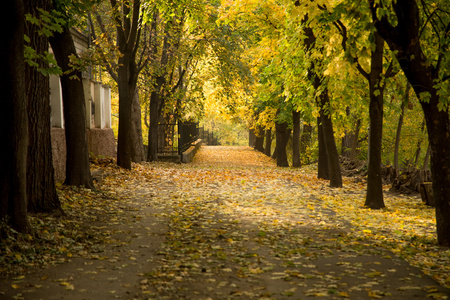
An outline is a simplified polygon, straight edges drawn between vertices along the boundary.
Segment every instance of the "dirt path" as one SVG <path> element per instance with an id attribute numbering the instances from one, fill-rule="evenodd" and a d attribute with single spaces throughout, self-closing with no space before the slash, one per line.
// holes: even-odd
<path id="1" fill-rule="evenodd" d="M 99 228 L 110 234 L 111 243 L 99 244 L 98 252 L 72 258 L 59 265 L 36 270 L 27 275 L 0 280 L 0 299 L 307 299 L 314 298 L 341 299 L 364 299 L 377 298 L 400 299 L 445 299 L 450 293 L 416 268 L 366 239 L 357 240 L 349 223 L 338 218 L 332 209 L 323 206 L 319 196 L 324 186 L 314 186 L 313 179 L 301 170 L 281 170 L 276 168 L 271 160 L 248 148 L 203 147 L 191 165 L 148 164 L 155 177 L 150 181 L 134 181 L 120 189 L 119 196 L 127 205 L 117 222 L 104 222 Z"/>

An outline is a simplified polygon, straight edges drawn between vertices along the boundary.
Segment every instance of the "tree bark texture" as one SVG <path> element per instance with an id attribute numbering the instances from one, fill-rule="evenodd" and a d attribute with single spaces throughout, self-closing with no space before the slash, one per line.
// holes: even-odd
<path id="1" fill-rule="evenodd" d="M 326 148 L 324 138 L 323 128 L 322 124 L 321 119 L 320 117 L 317 118 L 318 128 L 318 145 L 319 149 L 318 162 L 318 170 L 317 177 L 320 179 L 330 180 L 330 173 Z"/>
<path id="2" fill-rule="evenodd" d="M 254 147 L 255 143 L 256 136 L 255 135 L 255 131 L 253 129 L 249 129 L 249 147 Z"/>
<path id="3" fill-rule="evenodd" d="M 118 166 L 127 169 L 131 169 L 131 156 L 132 128 L 132 111 L 133 101 L 137 84 L 138 70 L 135 59 L 137 46 L 139 42 L 140 22 L 139 14 L 141 2 L 137 0 L 132 3 L 127 3 L 122 6 L 122 20 L 117 19 L 116 29 L 117 31 L 117 45 L 119 50 L 122 55 L 118 61 L 117 81 L 119 96 L 119 120 L 118 133 L 117 162 Z"/>
<path id="4" fill-rule="evenodd" d="M 257 126 L 255 132 L 255 142 L 254 149 L 260 152 L 264 153 L 264 131 L 263 127 L 259 126 Z"/>
<path id="5" fill-rule="evenodd" d="M 340 167 L 339 159 L 339 155 L 337 149 L 335 140 L 333 127 L 330 113 L 328 108 L 328 113 L 325 112 L 325 109 L 330 106 L 330 101 L 328 91 L 326 87 L 319 97 L 320 101 L 320 117 L 322 124 L 323 139 L 327 155 L 328 164 L 330 179 L 330 187 L 342 187 L 342 177 Z"/>
<path id="6" fill-rule="evenodd" d="M 344 137 L 342 138 L 341 151 L 341 155 L 349 158 L 353 161 L 356 157 L 356 152 L 358 143 L 358 139 L 361 123 L 361 119 L 357 119 L 355 123 L 354 124 L 354 128 L 350 131 L 346 131 Z M 346 114 L 348 118 L 351 118 L 351 114 L 350 107 L 346 107 Z"/>
<path id="7" fill-rule="evenodd" d="M 2 92 L 0 96 L 0 139 L 3 144 L 0 159 L 0 219 L 6 219 L 12 227 L 21 232 L 29 231 L 30 227 L 27 216 L 26 171 L 28 140 L 27 102 L 25 92 L 24 39 L 24 11 L 23 0 L 13 0 L 3 3 L 3 9 L 8 13 L 8 17 L 0 18 L 0 30 L 2 34 L 2 41 L 0 48 L 0 88 Z"/>
<path id="8" fill-rule="evenodd" d="M 439 245 L 450 247 L 450 183 L 450 149 L 450 121 L 448 109 L 439 110 L 440 99 L 434 83 L 439 77 L 439 70 L 431 64 L 425 55 L 420 40 L 420 26 L 419 8 L 415 0 L 399 0 L 392 3 L 398 22 L 397 26 L 393 27 L 385 17 L 379 20 L 376 13 L 379 3 L 373 0 L 369 0 L 369 2 L 376 28 L 387 42 L 391 50 L 393 50 L 400 65 L 417 96 L 422 100 L 421 104 L 425 117 L 431 151 L 431 167 L 433 191 L 436 209 L 437 236 Z M 424 92 L 427 96 L 427 101 L 423 101 Z"/>
<path id="9" fill-rule="evenodd" d="M 132 109 L 134 93 L 134 88 L 129 86 L 129 71 L 130 57 L 129 53 L 122 52 L 123 55 L 119 59 L 118 77 L 119 103 L 119 121 L 118 132 L 117 165 L 126 169 L 131 169 L 131 150 L 132 120 Z M 123 37 L 118 39 L 121 40 L 126 39 Z M 125 44 L 125 41 L 121 42 Z"/>
<path id="10" fill-rule="evenodd" d="M 368 179 L 367 180 L 367 192 L 365 202 L 365 206 L 374 209 L 379 209 L 385 207 L 383 196 L 382 184 L 381 167 L 382 132 L 383 124 L 383 94 L 384 87 L 382 83 L 383 65 L 383 57 L 384 39 L 377 33 L 375 33 L 375 41 L 376 47 L 371 56 L 371 71 L 369 75 L 369 90 L 370 94 L 369 113 L 370 124 L 369 139 Z"/>
<path id="11" fill-rule="evenodd" d="M 303 154 L 304 160 L 304 162 L 309 163 L 310 161 L 310 157 L 306 155 L 308 154 L 306 152 L 311 143 L 312 136 L 313 126 L 309 124 L 304 124 L 303 127 L 300 140 L 300 153 Z"/>
<path id="12" fill-rule="evenodd" d="M 139 163 L 145 160 L 145 156 L 143 144 L 142 129 L 142 121 L 141 108 L 139 100 L 139 94 L 137 88 L 134 94 L 132 106 L 132 129 L 131 134 L 132 140 L 130 144 L 131 150 L 131 158 L 132 162 Z"/>
<path id="13" fill-rule="evenodd" d="M 51 116 L 49 82 L 49 77 L 38 71 L 36 67 L 25 65 L 25 76 L 27 101 L 29 141 L 27 164 L 27 196 L 28 202 L 27 206 L 29 212 L 51 212 L 56 210 L 62 211 L 61 204 L 58 197 L 55 186 L 51 138 L 50 134 L 51 126 Z M 28 22 L 25 28 L 26 34 L 30 39 L 30 46 L 35 50 L 37 55 L 44 55 L 48 49 L 49 41 L 45 36 L 39 35 L 37 26 Z M 49 12 L 51 1 L 47 0 L 43 0 L 35 1 L 27 0 L 25 3 L 25 12 L 39 19 L 39 8 Z M 38 60 L 39 67 L 44 69 L 48 67 L 48 63 L 42 60 Z"/>
<path id="14" fill-rule="evenodd" d="M 151 162 L 152 161 L 158 161 L 158 125 L 160 116 L 159 112 L 160 102 L 160 95 L 159 91 L 161 86 L 158 84 L 156 90 L 151 93 L 150 100 L 150 122 L 148 137 L 148 146 L 147 161 Z M 157 81 L 158 83 L 158 78 Z"/>
<path id="15" fill-rule="evenodd" d="M 50 41 L 56 60 L 64 74 L 60 76 L 63 100 L 63 109 L 65 124 L 66 146 L 67 152 L 65 185 L 84 186 L 87 188 L 94 188 L 93 181 L 90 171 L 88 145 L 86 133 L 86 118 L 85 99 L 81 71 L 71 68 L 70 56 L 77 55 L 72 35 L 68 27 L 64 27 L 61 33 L 55 32 Z"/>
<path id="16" fill-rule="evenodd" d="M 324 173 L 326 169 L 330 179 L 330 187 L 342 187 L 342 178 L 339 161 L 339 157 L 334 136 L 330 109 L 330 101 L 326 85 L 323 91 L 316 97 L 316 102 L 319 107 L 320 120 L 319 123 L 321 127 L 319 129 L 319 163 L 322 157 L 322 162 L 319 167 L 324 167 L 323 162 L 324 164 L 325 154 L 320 152 L 320 148 L 325 149 L 327 163 L 327 167 L 320 171 L 320 175 L 318 170 L 318 177 L 326 175 Z M 321 80 L 322 75 L 316 73 L 314 63 L 310 67 L 310 73 L 309 78 L 312 82 L 314 89 L 317 91 L 322 84 Z M 305 42 L 307 49 L 312 49 L 315 45 L 316 38 L 312 29 L 313 28 L 305 27 L 304 32 L 306 36 Z"/>
<path id="17" fill-rule="evenodd" d="M 270 158 L 271 154 L 272 136 L 272 130 L 270 129 L 266 129 L 265 132 L 265 144 L 264 151 L 265 155 L 269 156 Z"/>
<path id="18" fill-rule="evenodd" d="M 292 166 L 297 168 L 301 167 L 300 152 L 300 112 L 298 111 L 293 110 L 292 114 L 293 120 L 293 128 L 292 149 L 292 155 L 293 153 L 292 162 Z"/>
<path id="19" fill-rule="evenodd" d="M 287 157 L 286 148 L 287 144 L 290 134 L 290 130 L 288 130 L 288 126 L 287 123 L 276 123 L 276 156 L 277 166 L 280 167 L 289 167 L 289 163 Z"/>

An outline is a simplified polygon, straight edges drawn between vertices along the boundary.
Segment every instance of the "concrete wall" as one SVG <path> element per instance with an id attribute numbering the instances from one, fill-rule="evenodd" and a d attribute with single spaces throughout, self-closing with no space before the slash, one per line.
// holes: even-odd
<path id="1" fill-rule="evenodd" d="M 116 157 L 116 144 L 113 131 L 112 129 L 101 129 L 95 128 L 86 130 L 90 155 L 97 156 Z M 52 148 L 53 162 L 55 173 L 55 180 L 62 183 L 65 179 L 66 161 L 66 151 L 65 130 L 62 128 L 52 128 L 51 131 Z"/>
<path id="2" fill-rule="evenodd" d="M 65 174 L 66 152 L 65 129 L 59 128 L 53 127 L 55 128 L 51 128 L 51 134 L 52 150 L 53 162 L 55 177 L 56 182 L 63 182 L 65 179 Z"/>
<path id="3" fill-rule="evenodd" d="M 200 148 L 202 144 L 202 140 L 200 139 L 199 139 L 193 143 L 192 144 L 189 149 L 182 153 L 182 155 L 181 159 L 182 163 L 191 163 L 195 155 Z"/>
<path id="4" fill-rule="evenodd" d="M 87 135 L 90 155 L 97 156 L 116 157 L 116 144 L 113 129 L 109 128 L 102 129 L 96 128 L 92 128 L 94 129 L 87 130 Z"/>

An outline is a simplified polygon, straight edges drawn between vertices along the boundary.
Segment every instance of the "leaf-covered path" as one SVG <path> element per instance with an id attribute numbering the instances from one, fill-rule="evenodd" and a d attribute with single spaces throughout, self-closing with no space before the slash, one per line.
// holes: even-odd
<path id="1" fill-rule="evenodd" d="M 273 161 L 248 147 L 203 147 L 190 165 L 159 163 L 136 165 L 130 173 L 108 167 L 101 170 L 101 188 L 106 198 L 84 209 L 96 210 L 93 225 L 97 234 L 104 237 L 86 251 L 69 250 L 59 264 L 0 281 L 0 297 L 22 299 L 308 299 L 312 298 L 349 299 L 385 298 L 390 299 L 446 299 L 450 291 L 422 273 L 427 272 L 444 285 L 449 278 L 448 265 L 449 252 L 432 245 L 433 228 L 427 223 L 423 224 L 404 215 L 399 217 L 406 221 L 402 228 L 412 225 L 413 229 L 399 233 L 397 226 L 388 222 L 395 222 L 396 214 L 392 211 L 372 213 L 355 204 L 345 202 L 363 202 L 364 190 L 361 185 L 347 180 L 345 188 L 339 190 L 329 189 L 326 182 L 317 180 L 311 167 L 296 169 L 277 169 Z M 405 209 L 424 209 L 417 199 L 411 198 Z M 416 258 L 422 270 L 398 257 Z M 420 245 L 410 241 L 408 234 L 416 235 Z M 438 273 L 427 270 L 427 263 L 439 269 Z M 433 258 L 437 258 L 444 265 L 440 270 Z"/>

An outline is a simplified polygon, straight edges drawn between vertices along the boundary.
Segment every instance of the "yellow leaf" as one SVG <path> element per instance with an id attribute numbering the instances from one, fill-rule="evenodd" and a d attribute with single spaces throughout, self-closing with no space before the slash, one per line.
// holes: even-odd
<path id="1" fill-rule="evenodd" d="M 70 290 L 74 290 L 74 287 L 71 283 L 63 281 L 63 282 L 60 283 L 60 285 L 65 287 L 65 289 Z"/>
<path id="2" fill-rule="evenodd" d="M 14 289 L 18 289 L 21 287 L 17 284 L 11 284 L 11 287 Z"/>

